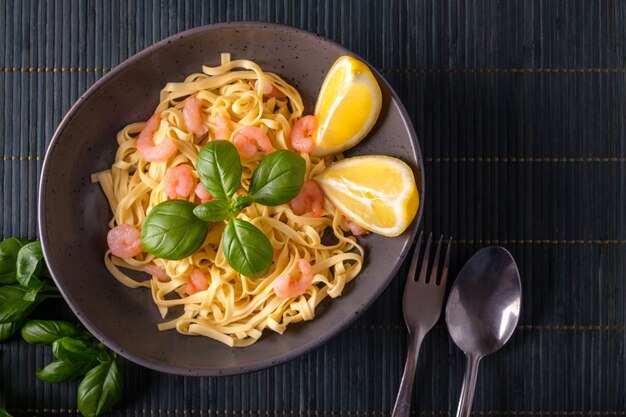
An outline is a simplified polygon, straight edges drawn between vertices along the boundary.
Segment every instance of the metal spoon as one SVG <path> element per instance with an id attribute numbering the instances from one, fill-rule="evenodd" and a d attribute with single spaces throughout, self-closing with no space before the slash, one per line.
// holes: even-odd
<path id="1" fill-rule="evenodd" d="M 465 265 L 454 282 L 446 307 L 446 321 L 451 337 L 459 348 L 464 351 L 467 357 L 466 369 L 457 413 L 457 417 L 469 417 L 471 410 L 479 363 L 483 357 L 498 350 L 508 341 L 517 325 L 521 302 L 521 286 L 518 268 L 510 253 L 503 247 L 493 247 L 481 248 Z"/>

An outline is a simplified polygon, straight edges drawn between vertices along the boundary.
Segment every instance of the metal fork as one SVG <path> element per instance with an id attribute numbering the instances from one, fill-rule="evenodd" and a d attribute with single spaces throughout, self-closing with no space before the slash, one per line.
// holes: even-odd
<path id="1" fill-rule="evenodd" d="M 432 232 L 429 236 L 422 259 L 419 277 L 415 280 L 423 235 L 422 231 L 418 238 L 409 269 L 403 297 L 403 313 L 410 337 L 407 359 L 395 405 L 391 417 L 408 417 L 410 413 L 410 407 L 413 383 L 420 347 L 425 336 L 432 328 L 440 317 L 445 293 L 449 264 L 451 243 L 452 239 L 449 240 L 441 273 L 441 279 L 437 280 L 443 236 L 440 237 L 432 265 L 429 279 L 427 280 L 432 239 Z"/>

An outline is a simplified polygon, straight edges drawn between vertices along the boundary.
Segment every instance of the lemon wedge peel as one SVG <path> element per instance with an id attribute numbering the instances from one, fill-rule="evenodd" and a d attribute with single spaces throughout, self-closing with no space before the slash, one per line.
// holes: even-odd
<path id="1" fill-rule="evenodd" d="M 382 93 L 376 79 L 368 66 L 357 59 L 349 56 L 341 56 L 331 67 L 325 78 L 319 93 L 314 112 L 319 121 L 319 127 L 313 138 L 315 146 L 310 155 L 323 156 L 339 153 L 356 145 L 367 136 L 374 126 L 382 108 Z M 339 135 L 334 131 L 340 131 Z"/>
<path id="2" fill-rule="evenodd" d="M 397 236 L 403 233 L 413 221 L 419 208 L 419 197 L 413 172 L 407 164 L 396 158 L 380 155 L 371 155 L 348 158 L 337 162 L 315 178 L 321 186 L 327 198 L 353 222 L 369 231 L 389 237 Z M 382 168 L 388 170 L 401 186 L 394 190 L 382 190 L 375 187 L 380 184 L 366 183 L 361 183 L 340 173 L 344 171 L 349 175 L 368 168 L 376 170 Z"/>

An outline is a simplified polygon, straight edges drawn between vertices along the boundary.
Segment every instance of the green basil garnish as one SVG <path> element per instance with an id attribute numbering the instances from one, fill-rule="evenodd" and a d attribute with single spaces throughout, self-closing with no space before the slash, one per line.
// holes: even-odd
<path id="1" fill-rule="evenodd" d="M 240 158 L 237 149 L 231 142 L 223 140 L 216 140 L 208 143 L 202 147 L 198 155 L 196 166 L 200 181 L 205 188 L 214 198 L 222 200 L 229 200 L 240 187 L 242 173 L 242 167 Z"/>
<path id="2" fill-rule="evenodd" d="M 274 206 L 288 202 L 298 194 L 304 182 L 304 177 L 306 169 L 306 162 L 301 156 L 286 150 L 280 150 L 272 153 L 263 159 L 252 175 L 249 191 L 249 195 L 253 197 L 255 202 L 268 206 Z"/>
<path id="3" fill-rule="evenodd" d="M 64 359 L 58 359 L 51 362 L 45 367 L 36 372 L 36 376 L 45 382 L 54 383 L 61 382 L 78 377 L 85 374 L 99 362 L 95 359 L 88 362 L 74 362 Z"/>
<path id="4" fill-rule="evenodd" d="M 254 203 L 254 199 L 252 196 L 248 195 L 243 195 L 245 196 L 239 196 L 234 199 L 231 203 L 230 207 L 231 211 L 235 212 L 235 213 L 240 211 Z"/>
<path id="5" fill-rule="evenodd" d="M 21 336 L 28 344 L 37 344 L 50 345 L 58 339 L 65 337 L 84 338 L 90 338 L 91 335 L 77 326 L 71 323 L 63 321 L 47 320 L 32 320 L 25 323 L 21 330 Z"/>
<path id="6" fill-rule="evenodd" d="M 183 259 L 197 251 L 203 243 L 208 231 L 207 222 L 196 217 L 193 212 L 195 205 L 187 201 L 179 200 L 168 200 L 159 204 L 152 209 L 144 221 L 141 232 L 141 241 L 145 250 L 162 259 L 175 260 Z"/>
<path id="7" fill-rule="evenodd" d="M 17 270 L 16 264 L 19 251 L 22 247 L 30 242 L 28 239 L 16 238 L 9 238 L 0 242 L 0 284 L 3 285 L 12 284 L 17 282 L 16 274 Z"/>
<path id="8" fill-rule="evenodd" d="M 226 226 L 222 239 L 223 249 L 226 258 L 231 266 L 236 270 L 245 276 L 252 277 L 259 277 L 265 275 L 269 270 L 272 264 L 273 258 L 273 250 L 270 241 L 257 227 L 246 221 L 234 218 Z"/>
<path id="9" fill-rule="evenodd" d="M 95 367 L 88 372 L 80 383 L 78 389 L 78 407 L 83 416 L 88 417 L 95 417 L 111 409 L 121 398 L 123 383 L 121 373 L 117 362 L 114 358 L 107 362 L 104 362 Z"/>
<path id="10" fill-rule="evenodd" d="M 195 216 L 205 221 L 210 222 L 216 222 L 226 220 L 230 214 L 229 210 L 229 206 L 227 202 L 223 200 L 213 200 L 202 204 L 194 208 L 193 212 Z"/>

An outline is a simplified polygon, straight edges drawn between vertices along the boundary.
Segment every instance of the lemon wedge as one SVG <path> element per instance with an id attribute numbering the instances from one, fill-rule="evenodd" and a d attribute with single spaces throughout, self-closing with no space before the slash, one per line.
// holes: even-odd
<path id="1" fill-rule="evenodd" d="M 319 122 L 319 128 L 313 137 L 315 146 L 310 154 L 320 156 L 338 153 L 356 145 L 367 135 L 374 125 L 380 113 L 382 102 L 382 96 L 380 88 L 374 76 L 368 66 L 359 60 L 349 56 L 342 56 L 333 64 L 325 78 L 319 94 L 315 109 L 315 115 Z"/>
<path id="2" fill-rule="evenodd" d="M 419 204 L 419 197 L 413 172 L 407 164 L 396 158 L 378 155 L 372 155 L 347 158 L 336 162 L 315 178 L 322 188 L 326 197 L 341 211 L 356 224 L 372 232 L 391 237 L 400 235 L 411 223 L 415 217 Z"/>

